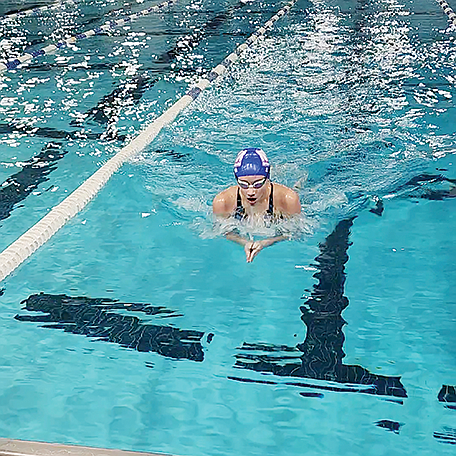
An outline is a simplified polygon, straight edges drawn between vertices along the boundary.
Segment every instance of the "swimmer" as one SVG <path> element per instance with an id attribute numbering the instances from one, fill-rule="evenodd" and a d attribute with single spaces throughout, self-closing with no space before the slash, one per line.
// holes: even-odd
<path id="1" fill-rule="evenodd" d="M 234 164 L 234 173 L 237 184 L 219 193 L 213 200 L 213 213 L 216 217 L 225 218 L 235 217 L 235 219 L 266 223 L 290 217 L 301 213 L 301 206 L 298 194 L 291 189 L 283 185 L 271 182 L 269 178 L 270 174 L 270 164 L 263 150 L 258 148 L 246 148 L 239 153 Z M 244 247 L 247 262 L 252 262 L 262 249 L 289 238 L 286 236 L 280 235 L 256 241 L 242 237 L 235 230 L 225 234 L 226 238 L 239 244 Z"/>

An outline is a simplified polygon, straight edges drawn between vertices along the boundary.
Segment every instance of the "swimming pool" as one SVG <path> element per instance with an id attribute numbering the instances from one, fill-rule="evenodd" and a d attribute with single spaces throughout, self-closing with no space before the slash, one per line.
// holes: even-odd
<path id="1" fill-rule="evenodd" d="M 455 441 L 454 294 L 455 199 L 446 197 L 451 183 L 433 176 L 455 177 L 454 36 L 439 5 L 431 2 L 299 2 L 224 78 L 205 92 L 141 154 L 125 165 L 86 208 L 2 283 L 1 312 L 0 437 L 191 455 L 256 455 L 453 454 Z M 1 239 L 2 250 L 53 207 L 179 96 L 196 75 L 213 67 L 279 8 L 272 2 L 180 2 L 172 8 L 36 60 L 24 68 L 2 75 L 1 177 L 3 185 Z M 273 180 L 289 185 L 305 181 L 300 192 L 305 214 L 312 222 L 311 230 L 299 239 L 265 249 L 252 264 L 246 264 L 242 249 L 213 234 L 209 210 L 213 195 L 232 182 L 232 163 L 238 150 L 247 145 L 263 146 L 273 164 Z M 29 40 L 40 46 L 44 36 L 57 39 L 101 24 L 110 11 L 123 7 L 117 2 L 79 3 L 54 11 L 55 27 L 47 15 L 22 20 L 22 29 L 2 23 L 5 55 L 21 54 Z M 21 192 L 5 193 L 13 184 Z M 140 11 L 147 3 L 130 6 Z"/>

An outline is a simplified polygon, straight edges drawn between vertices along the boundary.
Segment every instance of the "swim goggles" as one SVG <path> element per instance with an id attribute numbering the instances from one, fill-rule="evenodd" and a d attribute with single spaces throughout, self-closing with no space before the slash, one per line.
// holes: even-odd
<path id="1" fill-rule="evenodd" d="M 251 184 L 245 181 L 239 180 L 238 178 L 237 182 L 239 186 L 243 189 L 249 189 L 247 188 L 252 187 L 255 189 L 260 189 L 265 183 L 267 179 L 268 178 L 265 178 L 254 182 Z"/>

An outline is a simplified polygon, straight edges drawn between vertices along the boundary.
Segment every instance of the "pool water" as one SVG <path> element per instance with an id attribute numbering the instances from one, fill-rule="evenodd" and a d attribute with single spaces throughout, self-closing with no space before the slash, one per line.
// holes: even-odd
<path id="1" fill-rule="evenodd" d="M 0 304 L 0 437 L 189 455 L 313 455 L 454 454 L 456 439 L 455 309 L 456 201 L 451 190 L 455 177 L 455 35 L 437 2 L 300 0 L 223 78 L 207 90 L 150 145 L 115 174 L 96 198 L 1 284 Z M 176 99 L 199 75 L 211 69 L 281 7 L 273 2 L 226 2 L 184 1 L 171 8 L 38 59 L 23 68 L 1 75 L 0 187 L 1 249 L 6 247 L 58 203 Z M 293 187 L 297 182 L 304 212 L 300 235 L 262 251 L 249 265 L 241 248 L 217 235 L 212 226 L 211 202 L 216 193 L 233 183 L 232 164 L 238 151 L 245 146 L 262 146 L 273 165 L 273 180 Z M 108 18 L 143 9 L 150 3 L 91 2 L 81 1 L 35 17 L 0 21 L 2 57 L 15 57 L 26 51 L 100 25 Z M 1 5 L 3 15 L 28 5 Z"/>

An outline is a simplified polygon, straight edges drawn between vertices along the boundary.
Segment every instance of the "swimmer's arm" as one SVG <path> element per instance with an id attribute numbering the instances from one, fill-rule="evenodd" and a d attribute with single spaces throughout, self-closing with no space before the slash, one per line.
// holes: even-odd
<path id="1" fill-rule="evenodd" d="M 261 249 L 267 247 L 271 246 L 277 243 L 282 241 L 289 240 L 289 236 L 283 235 L 281 235 L 283 234 L 268 238 L 253 242 L 256 244 L 260 244 L 261 245 Z"/>
<path id="2" fill-rule="evenodd" d="M 234 242 L 246 248 L 247 243 L 252 245 L 248 247 L 250 250 L 254 244 L 256 248 L 260 246 L 262 247 L 258 249 L 258 253 L 263 248 L 271 246 L 276 243 L 287 240 L 290 238 L 284 235 L 280 235 L 268 238 L 263 239 L 258 241 L 253 241 L 247 238 L 241 236 L 236 230 L 232 230 L 224 235 L 226 239 Z"/>
<path id="3" fill-rule="evenodd" d="M 237 231 L 238 230 L 232 230 L 224 235 L 226 239 L 227 239 L 236 243 L 244 247 L 249 242 L 251 242 L 246 238 L 241 236 Z"/>
<path id="4" fill-rule="evenodd" d="M 223 236 L 227 239 L 236 243 L 244 247 L 248 241 L 250 240 L 245 237 L 241 236 L 237 228 L 235 228 L 223 233 Z M 215 217 L 214 223 L 214 227 L 217 227 L 223 220 L 227 220 L 230 218 L 227 216 L 220 216 L 220 215 Z"/>
<path id="5" fill-rule="evenodd" d="M 269 238 L 267 238 L 256 242 L 262 243 L 263 247 L 267 247 L 271 246 L 276 243 L 287 240 L 289 240 L 289 237 L 284 235 L 280 235 Z"/>
<path id="6" fill-rule="evenodd" d="M 213 213 L 215 217 L 215 225 L 222 220 L 226 220 L 230 218 L 231 213 L 225 210 L 225 204 L 218 204 L 216 200 L 214 200 L 213 205 Z M 251 241 L 249 239 L 240 235 L 237 229 L 233 229 L 223 234 L 225 238 L 238 244 L 245 248 L 246 244 Z"/>
<path id="7" fill-rule="evenodd" d="M 280 235 L 264 239 L 257 241 L 253 241 L 247 238 L 241 236 L 236 230 L 232 230 L 224 235 L 226 239 L 234 242 L 240 245 L 244 248 L 245 253 L 247 262 L 252 262 L 255 257 L 263 248 L 268 247 L 276 243 L 289 239 L 289 237 L 284 235 Z"/>

